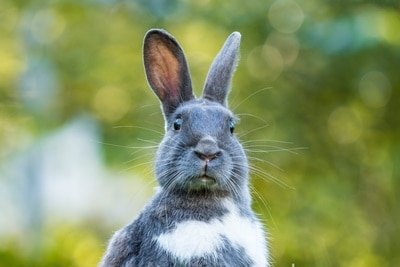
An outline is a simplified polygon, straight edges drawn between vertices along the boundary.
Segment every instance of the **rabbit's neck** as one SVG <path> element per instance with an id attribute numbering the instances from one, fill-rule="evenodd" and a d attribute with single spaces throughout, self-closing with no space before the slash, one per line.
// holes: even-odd
<path id="1" fill-rule="evenodd" d="M 161 189 L 160 193 L 166 197 L 166 199 L 174 199 L 174 201 L 182 201 L 185 203 L 192 203 L 193 205 L 197 204 L 202 205 L 211 205 L 229 199 L 241 206 L 245 204 L 249 204 L 250 196 L 248 190 L 243 190 L 243 192 L 239 192 L 239 194 L 233 195 L 230 192 L 221 190 L 219 191 L 204 190 L 196 191 L 178 190 L 170 191 L 166 191 Z"/>
<path id="2" fill-rule="evenodd" d="M 246 195 L 247 191 L 243 192 L 243 195 L 233 196 L 227 192 L 198 192 L 172 191 L 166 191 L 160 190 L 155 198 L 155 203 L 165 208 L 175 211 L 179 211 L 195 216 L 205 217 L 223 214 L 225 209 L 223 203 L 229 202 L 236 206 L 240 210 L 246 213 L 251 210 L 250 204 L 250 196 Z"/>
<path id="3" fill-rule="evenodd" d="M 190 190 L 176 189 L 168 191 L 164 190 L 163 192 L 165 194 L 175 198 L 179 198 L 189 200 L 193 199 L 194 200 L 203 200 L 208 201 L 217 200 L 223 198 L 229 197 L 229 192 L 224 190 L 196 190 L 198 191 Z"/>

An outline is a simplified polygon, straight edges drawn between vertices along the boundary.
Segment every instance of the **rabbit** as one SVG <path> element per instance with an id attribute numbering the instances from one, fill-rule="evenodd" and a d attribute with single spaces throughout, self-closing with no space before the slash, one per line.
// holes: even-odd
<path id="1" fill-rule="evenodd" d="M 173 36 L 161 29 L 152 29 L 145 34 L 143 52 L 145 71 L 149 85 L 161 102 L 161 107 L 165 121 L 165 135 L 159 146 L 155 161 L 155 171 L 160 189 L 134 221 L 115 233 L 111 239 L 100 265 L 104 267 L 125 266 L 258 266 L 262 267 L 270 266 L 266 235 L 260 222 L 251 209 L 251 200 L 248 185 L 248 163 L 245 153 L 234 132 L 236 118 L 227 106 L 227 96 L 230 88 L 232 76 L 237 64 L 241 35 L 237 31 L 231 34 L 214 60 L 208 73 L 202 97 L 194 98 L 188 66 L 182 49 Z"/>

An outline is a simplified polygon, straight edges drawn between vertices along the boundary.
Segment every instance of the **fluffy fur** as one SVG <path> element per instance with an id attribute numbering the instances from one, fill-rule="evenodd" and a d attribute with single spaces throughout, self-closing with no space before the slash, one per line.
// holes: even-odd
<path id="1" fill-rule="evenodd" d="M 163 30 L 151 30 L 146 35 L 144 45 L 144 58 L 146 73 L 151 87 L 161 102 L 166 124 L 166 132 L 157 152 L 155 167 L 157 179 L 160 185 L 160 189 L 150 202 L 133 222 L 114 234 L 100 266 L 269 266 L 264 230 L 251 209 L 251 202 L 248 186 L 248 167 L 246 155 L 233 132 L 235 119 L 232 113 L 226 106 L 226 99 L 237 60 L 241 34 L 234 32 L 227 40 L 211 66 L 202 98 L 194 99 L 187 64 L 182 50 L 174 38 Z"/>

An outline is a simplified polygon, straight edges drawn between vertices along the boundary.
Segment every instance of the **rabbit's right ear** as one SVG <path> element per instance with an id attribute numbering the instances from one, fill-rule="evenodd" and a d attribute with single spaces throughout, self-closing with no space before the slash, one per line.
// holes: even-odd
<path id="1" fill-rule="evenodd" d="M 143 50 L 144 62 L 147 79 L 152 89 L 161 101 L 165 117 L 168 118 L 182 102 L 190 100 L 194 98 L 189 71 L 183 51 L 173 36 L 163 30 L 157 29 L 153 29 L 148 31 L 145 37 Z"/>
<path id="2" fill-rule="evenodd" d="M 218 54 L 215 58 L 210 68 L 206 81 L 203 94 L 204 98 L 221 103 L 221 104 L 226 106 L 226 99 L 229 91 L 233 73 L 234 73 L 237 64 L 241 37 L 241 34 L 238 32 L 233 32 L 227 39 Z"/>

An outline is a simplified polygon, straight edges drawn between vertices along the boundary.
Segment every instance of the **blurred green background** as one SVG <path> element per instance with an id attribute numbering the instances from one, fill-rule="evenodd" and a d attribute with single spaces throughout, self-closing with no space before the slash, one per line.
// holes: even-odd
<path id="1" fill-rule="evenodd" d="M 200 94 L 209 65 L 229 33 L 239 30 L 242 34 L 241 60 L 234 79 L 229 105 L 241 119 L 236 131 L 246 147 L 252 166 L 252 190 L 255 209 L 268 229 L 274 266 L 400 266 L 400 214 L 398 193 L 400 184 L 400 1 L 349 0 L 311 0 L 241 1 L 140 0 L 136 1 L 100 0 L 7 1 L 0 0 L 0 266 L 96 266 L 113 231 L 130 222 L 151 196 L 156 185 L 152 171 L 152 158 L 164 128 L 158 101 L 146 84 L 141 53 L 143 36 L 149 28 L 165 28 L 176 37 L 186 52 L 196 94 Z"/>

